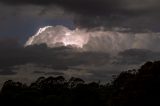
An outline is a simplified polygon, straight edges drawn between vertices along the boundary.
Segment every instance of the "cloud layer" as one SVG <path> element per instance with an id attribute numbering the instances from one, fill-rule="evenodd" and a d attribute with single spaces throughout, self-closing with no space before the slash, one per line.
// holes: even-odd
<path id="1" fill-rule="evenodd" d="M 36 34 L 29 38 L 25 45 L 26 46 L 38 44 L 43 44 L 43 43 L 47 44 L 48 47 L 55 47 L 60 46 L 75 45 L 81 48 L 86 51 L 90 51 L 105 52 L 114 54 L 118 52 L 123 51 L 127 49 L 147 49 L 153 51 L 160 51 L 160 46 L 158 46 L 158 45 L 160 41 L 160 33 L 148 32 L 142 33 L 122 32 L 121 31 L 122 29 L 118 28 L 120 29 L 110 31 L 102 30 L 88 31 L 81 29 L 77 29 L 71 30 L 66 27 L 62 26 L 58 26 L 52 27 L 54 26 L 50 26 L 48 27 L 40 28 L 38 32 Z"/>
<path id="2" fill-rule="evenodd" d="M 160 8 L 159 4 L 160 4 L 159 0 L 142 0 L 140 1 L 136 0 L 132 1 L 124 0 L 85 0 L 86 1 L 80 0 L 64 0 L 66 1 L 58 0 L 6 0 L 0 0 L 1 3 L 3 3 L 1 8 L 4 9 L 4 13 L 8 12 L 7 11 L 5 6 L 8 6 L 8 10 L 10 7 L 12 11 L 18 16 L 22 14 L 27 14 L 31 17 L 34 17 L 35 15 L 40 16 L 52 17 L 53 18 L 59 17 L 63 18 L 64 16 L 69 18 L 73 20 L 76 27 L 87 28 L 91 28 L 98 27 L 102 26 L 106 28 L 117 27 L 123 27 L 130 28 L 134 31 L 143 31 L 150 30 L 159 31 L 158 28 L 160 23 L 159 19 L 160 15 L 158 14 L 160 10 Z M 17 9 L 21 7 L 21 10 Z M 31 12 L 27 10 L 32 10 L 32 12 Z"/>
<path id="3" fill-rule="evenodd" d="M 68 47 L 64 47 L 48 48 L 44 45 L 34 45 L 29 47 L 23 48 L 13 48 L 5 50 L 6 49 L 1 49 L 0 62 L 1 66 L 0 67 L 0 83 L 4 81 L 5 80 L 10 79 L 27 82 L 28 83 L 34 80 L 38 77 L 43 76 L 53 76 L 62 75 L 68 78 L 73 76 L 82 78 L 88 81 L 94 81 L 101 80 L 102 82 L 111 80 L 113 74 L 114 75 L 119 73 L 122 71 L 130 69 L 136 68 L 142 64 L 147 61 L 151 61 L 160 59 L 160 52 L 153 52 L 149 50 L 141 49 L 130 49 L 120 52 L 116 55 L 112 56 L 113 55 L 109 53 L 82 51 L 78 51 L 73 48 Z"/>
<path id="4" fill-rule="evenodd" d="M 99 80 L 103 81 L 110 80 L 113 75 L 117 74 L 122 71 L 135 68 L 147 61 L 152 61 L 160 59 L 159 47 L 154 45 L 157 45 L 159 41 L 159 33 L 134 33 L 110 31 L 97 31 L 93 33 L 98 35 L 92 35 L 92 32 L 85 31 L 84 35 L 89 34 L 89 39 L 87 43 L 81 48 L 77 48 L 69 46 L 60 45 L 52 47 L 48 47 L 46 44 L 50 45 L 50 42 L 45 43 L 45 39 L 51 39 L 55 36 L 63 35 L 63 30 L 60 34 L 56 29 L 56 34 L 50 35 L 51 37 L 41 35 L 43 32 L 39 35 L 35 36 L 37 37 L 34 43 L 25 47 L 9 48 L 5 49 L 4 47 L 0 49 L 1 54 L 0 57 L 0 77 L 1 75 L 0 83 L 8 79 L 18 80 L 23 81 L 28 83 L 40 76 L 52 76 L 63 75 L 67 78 L 74 76 L 82 78 L 88 81 L 92 80 L 96 81 Z M 65 33 L 65 31 L 72 31 L 61 26 L 56 28 L 60 29 L 63 28 Z M 55 32 L 55 28 L 50 27 L 49 32 Z M 53 46 L 53 42 L 51 45 Z M 49 30 L 44 30 L 47 31 Z"/>

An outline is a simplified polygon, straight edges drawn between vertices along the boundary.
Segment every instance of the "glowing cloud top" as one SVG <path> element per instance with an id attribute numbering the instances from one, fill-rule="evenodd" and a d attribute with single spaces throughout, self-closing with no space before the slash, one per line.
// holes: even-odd
<path id="1" fill-rule="evenodd" d="M 25 46 L 27 46 L 31 45 L 44 43 L 47 44 L 48 47 L 54 47 L 60 44 L 66 46 L 70 45 L 74 45 L 74 46 L 82 48 L 84 44 L 85 45 L 88 41 L 88 35 L 83 31 L 79 31 L 78 29 L 72 30 L 69 29 L 63 26 L 47 26 L 43 28 L 40 28 L 34 36 L 30 37 L 28 41 L 26 42 Z M 82 36 L 83 35 L 85 36 Z"/>

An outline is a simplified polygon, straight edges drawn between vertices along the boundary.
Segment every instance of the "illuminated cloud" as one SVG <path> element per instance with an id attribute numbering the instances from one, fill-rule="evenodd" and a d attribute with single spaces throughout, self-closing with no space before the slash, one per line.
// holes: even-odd
<path id="1" fill-rule="evenodd" d="M 47 26 L 43 28 L 40 28 L 37 33 L 33 36 L 29 38 L 30 39 L 26 42 L 25 46 L 37 44 L 46 43 L 48 47 L 54 47 L 58 45 L 56 44 L 61 44 L 65 46 L 72 45 L 74 45 L 81 48 L 88 42 L 88 39 L 89 33 L 86 33 L 85 31 L 77 29 L 73 30 L 68 29 L 67 27 L 61 26 L 54 26 L 56 27 L 51 26 Z"/>
<path id="2" fill-rule="evenodd" d="M 47 26 L 43 28 L 40 28 L 37 33 L 29 38 L 25 45 L 26 46 L 38 44 L 43 44 L 43 43 L 47 44 L 47 46 L 52 48 L 52 47 L 73 45 L 87 51 L 92 51 L 103 52 L 114 53 L 122 51 L 128 49 L 146 49 L 155 51 L 159 51 L 160 50 L 160 46 L 158 45 L 157 45 L 160 41 L 160 33 L 148 32 L 142 33 L 122 32 L 118 30 L 107 31 L 105 30 L 99 30 L 87 31 L 83 29 L 76 29 L 72 30 L 67 28 L 68 27 L 60 26 Z"/>

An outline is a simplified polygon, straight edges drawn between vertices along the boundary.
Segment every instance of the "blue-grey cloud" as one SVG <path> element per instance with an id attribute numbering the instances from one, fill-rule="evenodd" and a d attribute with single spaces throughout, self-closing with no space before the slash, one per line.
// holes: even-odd
<path id="1" fill-rule="evenodd" d="M 68 16 L 62 13 L 69 14 L 69 18 L 72 18 L 74 22 L 77 27 L 86 28 L 91 28 L 96 27 L 103 26 L 106 28 L 115 27 L 119 26 L 133 29 L 133 31 L 144 31 L 148 30 L 159 31 L 158 29 L 159 25 L 159 19 L 160 15 L 158 14 L 160 10 L 159 1 L 160 0 L 143 0 L 139 1 L 135 0 L 134 1 L 122 0 L 84 0 L 86 1 L 80 0 L 64 0 L 66 1 L 58 0 L 7 0 L 0 0 L 1 3 L 4 3 L 4 5 L 9 5 L 9 6 L 8 10 L 10 7 L 13 12 L 13 8 L 22 7 L 24 6 L 24 8 L 21 8 L 21 11 L 17 9 L 12 13 L 17 13 L 14 15 L 25 14 L 29 14 L 33 16 L 38 15 L 50 17 L 51 16 L 55 17 L 60 16 L 58 17 Z M 25 10 L 33 10 L 32 13 Z M 3 11 L 7 13 L 7 10 Z"/>

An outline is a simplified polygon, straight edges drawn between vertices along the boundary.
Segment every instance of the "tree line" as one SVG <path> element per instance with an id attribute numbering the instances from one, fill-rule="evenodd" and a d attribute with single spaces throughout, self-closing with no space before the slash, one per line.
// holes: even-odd
<path id="1" fill-rule="evenodd" d="M 160 105 L 160 61 L 157 61 L 153 62 L 147 62 L 138 69 L 136 71 L 135 69 L 122 72 L 118 75 L 113 77 L 113 79 L 110 83 L 102 84 L 98 82 L 93 82 L 87 83 L 82 79 L 74 77 L 73 77 L 68 80 L 66 80 L 63 76 L 53 77 L 47 77 L 49 78 L 41 77 L 39 78 L 34 82 L 29 85 L 20 82 L 16 82 L 11 80 L 9 80 L 4 83 L 0 93 L 0 103 L 2 106 L 5 105 L 17 105 L 26 106 L 30 105 L 63 106 L 141 106 Z"/>

